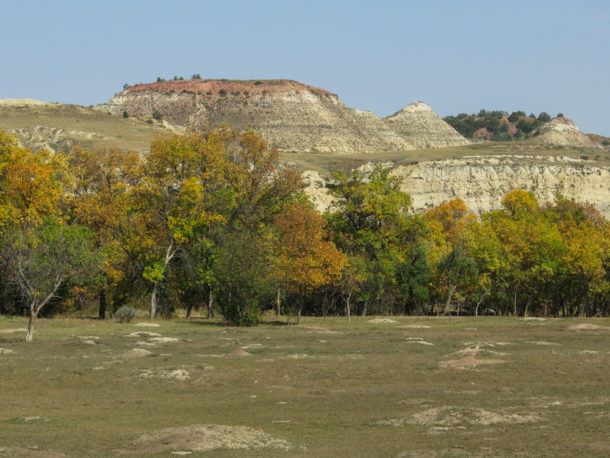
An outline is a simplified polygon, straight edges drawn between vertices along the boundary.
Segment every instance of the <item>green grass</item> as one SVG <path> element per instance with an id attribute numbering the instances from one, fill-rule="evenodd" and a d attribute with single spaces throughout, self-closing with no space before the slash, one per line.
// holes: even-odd
<path id="1" fill-rule="evenodd" d="M 305 318 L 301 327 L 268 323 L 254 328 L 234 328 L 206 319 L 159 321 L 159 328 L 144 328 L 129 324 L 72 319 L 38 320 L 33 343 L 23 343 L 24 333 L 0 333 L 0 348 L 13 351 L 0 353 L 0 446 L 16 455 L 28 456 L 28 447 L 75 456 L 111 456 L 125 450 L 147 456 L 147 450 L 135 447 L 133 440 L 143 433 L 166 428 L 199 424 L 240 425 L 252 427 L 301 447 L 296 449 L 214 450 L 204 456 L 397 456 L 401 454 L 512 456 L 518 455 L 605 456 L 610 451 L 607 429 L 609 419 L 610 331 L 570 331 L 566 327 L 584 321 L 610 327 L 610 319 L 527 321 L 509 318 L 395 318 L 397 323 L 371 323 L 360 317 L 348 323 L 343 319 Z M 468 369 L 442 368 L 441 362 L 462 358 L 455 353 L 472 341 L 494 345 L 480 348 L 505 354 L 479 353 L 480 360 L 501 359 L 501 363 Z M 180 341 L 144 347 L 151 355 L 135 358 L 122 356 L 146 338 L 125 337 L 135 331 L 155 332 Z M 502 422 L 483 425 L 472 419 L 473 408 L 499 415 L 535 416 L 536 420 L 526 423 Z M 25 319 L 0 317 L 0 330 L 26 327 Z M 417 420 L 419 414 L 444 408 L 445 416 L 429 422 Z M 191 376 L 183 381 L 163 376 L 181 369 Z M 250 356 L 226 356 L 234 350 L 244 347 Z M 94 336 L 96 344 L 86 344 L 81 336 Z M 434 345 L 407 343 L 419 338 Z M 403 424 L 399 426 L 382 425 L 389 420 Z"/>

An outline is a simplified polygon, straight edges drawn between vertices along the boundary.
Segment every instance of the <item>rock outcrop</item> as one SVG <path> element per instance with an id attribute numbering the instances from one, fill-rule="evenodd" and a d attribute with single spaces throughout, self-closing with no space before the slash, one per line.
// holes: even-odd
<path id="1" fill-rule="evenodd" d="M 17 128 L 11 129 L 18 137 L 20 146 L 37 151 L 46 150 L 54 153 L 59 151 L 68 150 L 74 145 L 74 141 L 66 130 L 47 126 L 38 126 L 31 128 Z"/>
<path id="2" fill-rule="evenodd" d="M 536 137 L 537 141 L 550 146 L 573 146 L 585 148 L 598 148 L 598 146 L 584 134 L 579 129 L 574 122 L 564 117 L 557 117 L 545 124 L 539 129 Z"/>
<path id="3" fill-rule="evenodd" d="M 384 167 L 391 168 L 390 175 L 399 178 L 401 185 L 401 189 L 411 195 L 415 210 L 425 210 L 454 198 L 461 198 L 472 212 L 479 213 L 501 207 L 501 200 L 504 195 L 513 189 L 519 188 L 534 192 L 540 203 L 552 202 L 557 193 L 580 202 L 588 202 L 594 205 L 606 218 L 610 218 L 610 168 L 600 167 L 589 161 L 565 157 L 496 155 L 498 156 L 474 156 L 448 160 L 423 161 L 413 164 L 392 166 L 387 163 L 380 164 Z M 326 184 L 316 176 L 314 191 L 315 202 L 320 210 L 325 210 L 332 201 L 331 197 L 324 197 Z M 367 163 L 359 169 L 365 172 L 372 169 L 371 163 Z"/>
<path id="4" fill-rule="evenodd" d="M 384 120 L 393 130 L 410 143 L 421 149 L 428 148 L 435 148 L 468 144 L 469 142 L 439 116 L 424 102 L 419 101 L 409 105 L 398 112 L 384 119 Z"/>
<path id="5" fill-rule="evenodd" d="M 417 110 L 408 107 L 400 115 L 384 121 L 371 112 L 357 110 L 346 107 L 338 96 L 328 91 L 288 80 L 242 81 L 212 80 L 190 80 L 182 81 L 161 82 L 135 86 L 125 90 L 106 103 L 96 106 L 100 110 L 122 115 L 124 111 L 130 116 L 144 117 L 161 116 L 172 123 L 196 129 L 227 124 L 242 129 L 250 126 L 263 134 L 270 144 L 282 152 L 313 153 L 374 153 L 406 151 L 421 147 L 436 147 L 468 143 L 465 139 L 452 129 L 425 104 L 416 104 Z"/>

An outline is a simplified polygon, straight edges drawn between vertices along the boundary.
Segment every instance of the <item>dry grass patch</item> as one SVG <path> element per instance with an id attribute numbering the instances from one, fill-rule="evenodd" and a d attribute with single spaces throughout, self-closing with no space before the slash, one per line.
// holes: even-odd
<path id="1" fill-rule="evenodd" d="M 175 450 L 202 451 L 207 451 L 215 449 L 251 449 L 270 448 L 291 449 L 295 447 L 292 443 L 272 436 L 259 429 L 243 426 L 211 425 L 192 425 L 182 427 L 168 428 L 143 434 L 134 442 L 138 449 L 144 450 L 148 453 L 155 453 Z"/>

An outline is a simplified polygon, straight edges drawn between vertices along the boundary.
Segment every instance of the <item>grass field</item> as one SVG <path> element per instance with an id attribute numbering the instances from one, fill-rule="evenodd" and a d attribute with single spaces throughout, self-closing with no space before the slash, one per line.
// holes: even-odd
<path id="1" fill-rule="evenodd" d="M 98 111 L 92 108 L 63 104 L 25 105 L 0 105 L 0 129 L 25 128 L 34 128 L 38 126 L 46 126 L 59 129 L 64 129 L 70 138 L 85 147 L 94 149 L 106 146 L 116 146 L 123 149 L 139 151 L 149 149 L 154 133 L 165 133 L 169 132 L 158 123 L 149 124 L 142 120 L 134 118 L 126 119 Z"/>
<path id="2" fill-rule="evenodd" d="M 299 327 L 271 321 L 255 328 L 236 328 L 205 319 L 157 321 L 158 327 L 76 319 L 38 320 L 33 343 L 23 343 L 26 323 L 22 318 L 0 317 L 0 456 L 170 456 L 176 452 L 198 456 L 604 456 L 610 455 L 610 319 L 572 320 L 452 317 L 447 319 L 396 317 L 379 321 L 309 318 Z M 585 323 L 593 323 L 598 329 L 570 329 Z"/>

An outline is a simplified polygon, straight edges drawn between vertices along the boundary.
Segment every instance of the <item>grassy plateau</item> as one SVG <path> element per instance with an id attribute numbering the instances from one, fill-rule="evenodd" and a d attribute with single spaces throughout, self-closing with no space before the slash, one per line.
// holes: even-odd
<path id="1" fill-rule="evenodd" d="M 608 456 L 610 452 L 610 319 L 566 319 L 462 317 L 436 318 L 412 317 L 358 317 L 349 322 L 339 318 L 304 318 L 301 327 L 270 319 L 254 328 L 233 328 L 220 321 L 203 319 L 124 323 L 70 318 L 37 321 L 33 343 L 24 343 L 26 320 L 20 317 L 0 317 L 0 456 L 49 457 L 82 456 L 333 456 Z"/>

